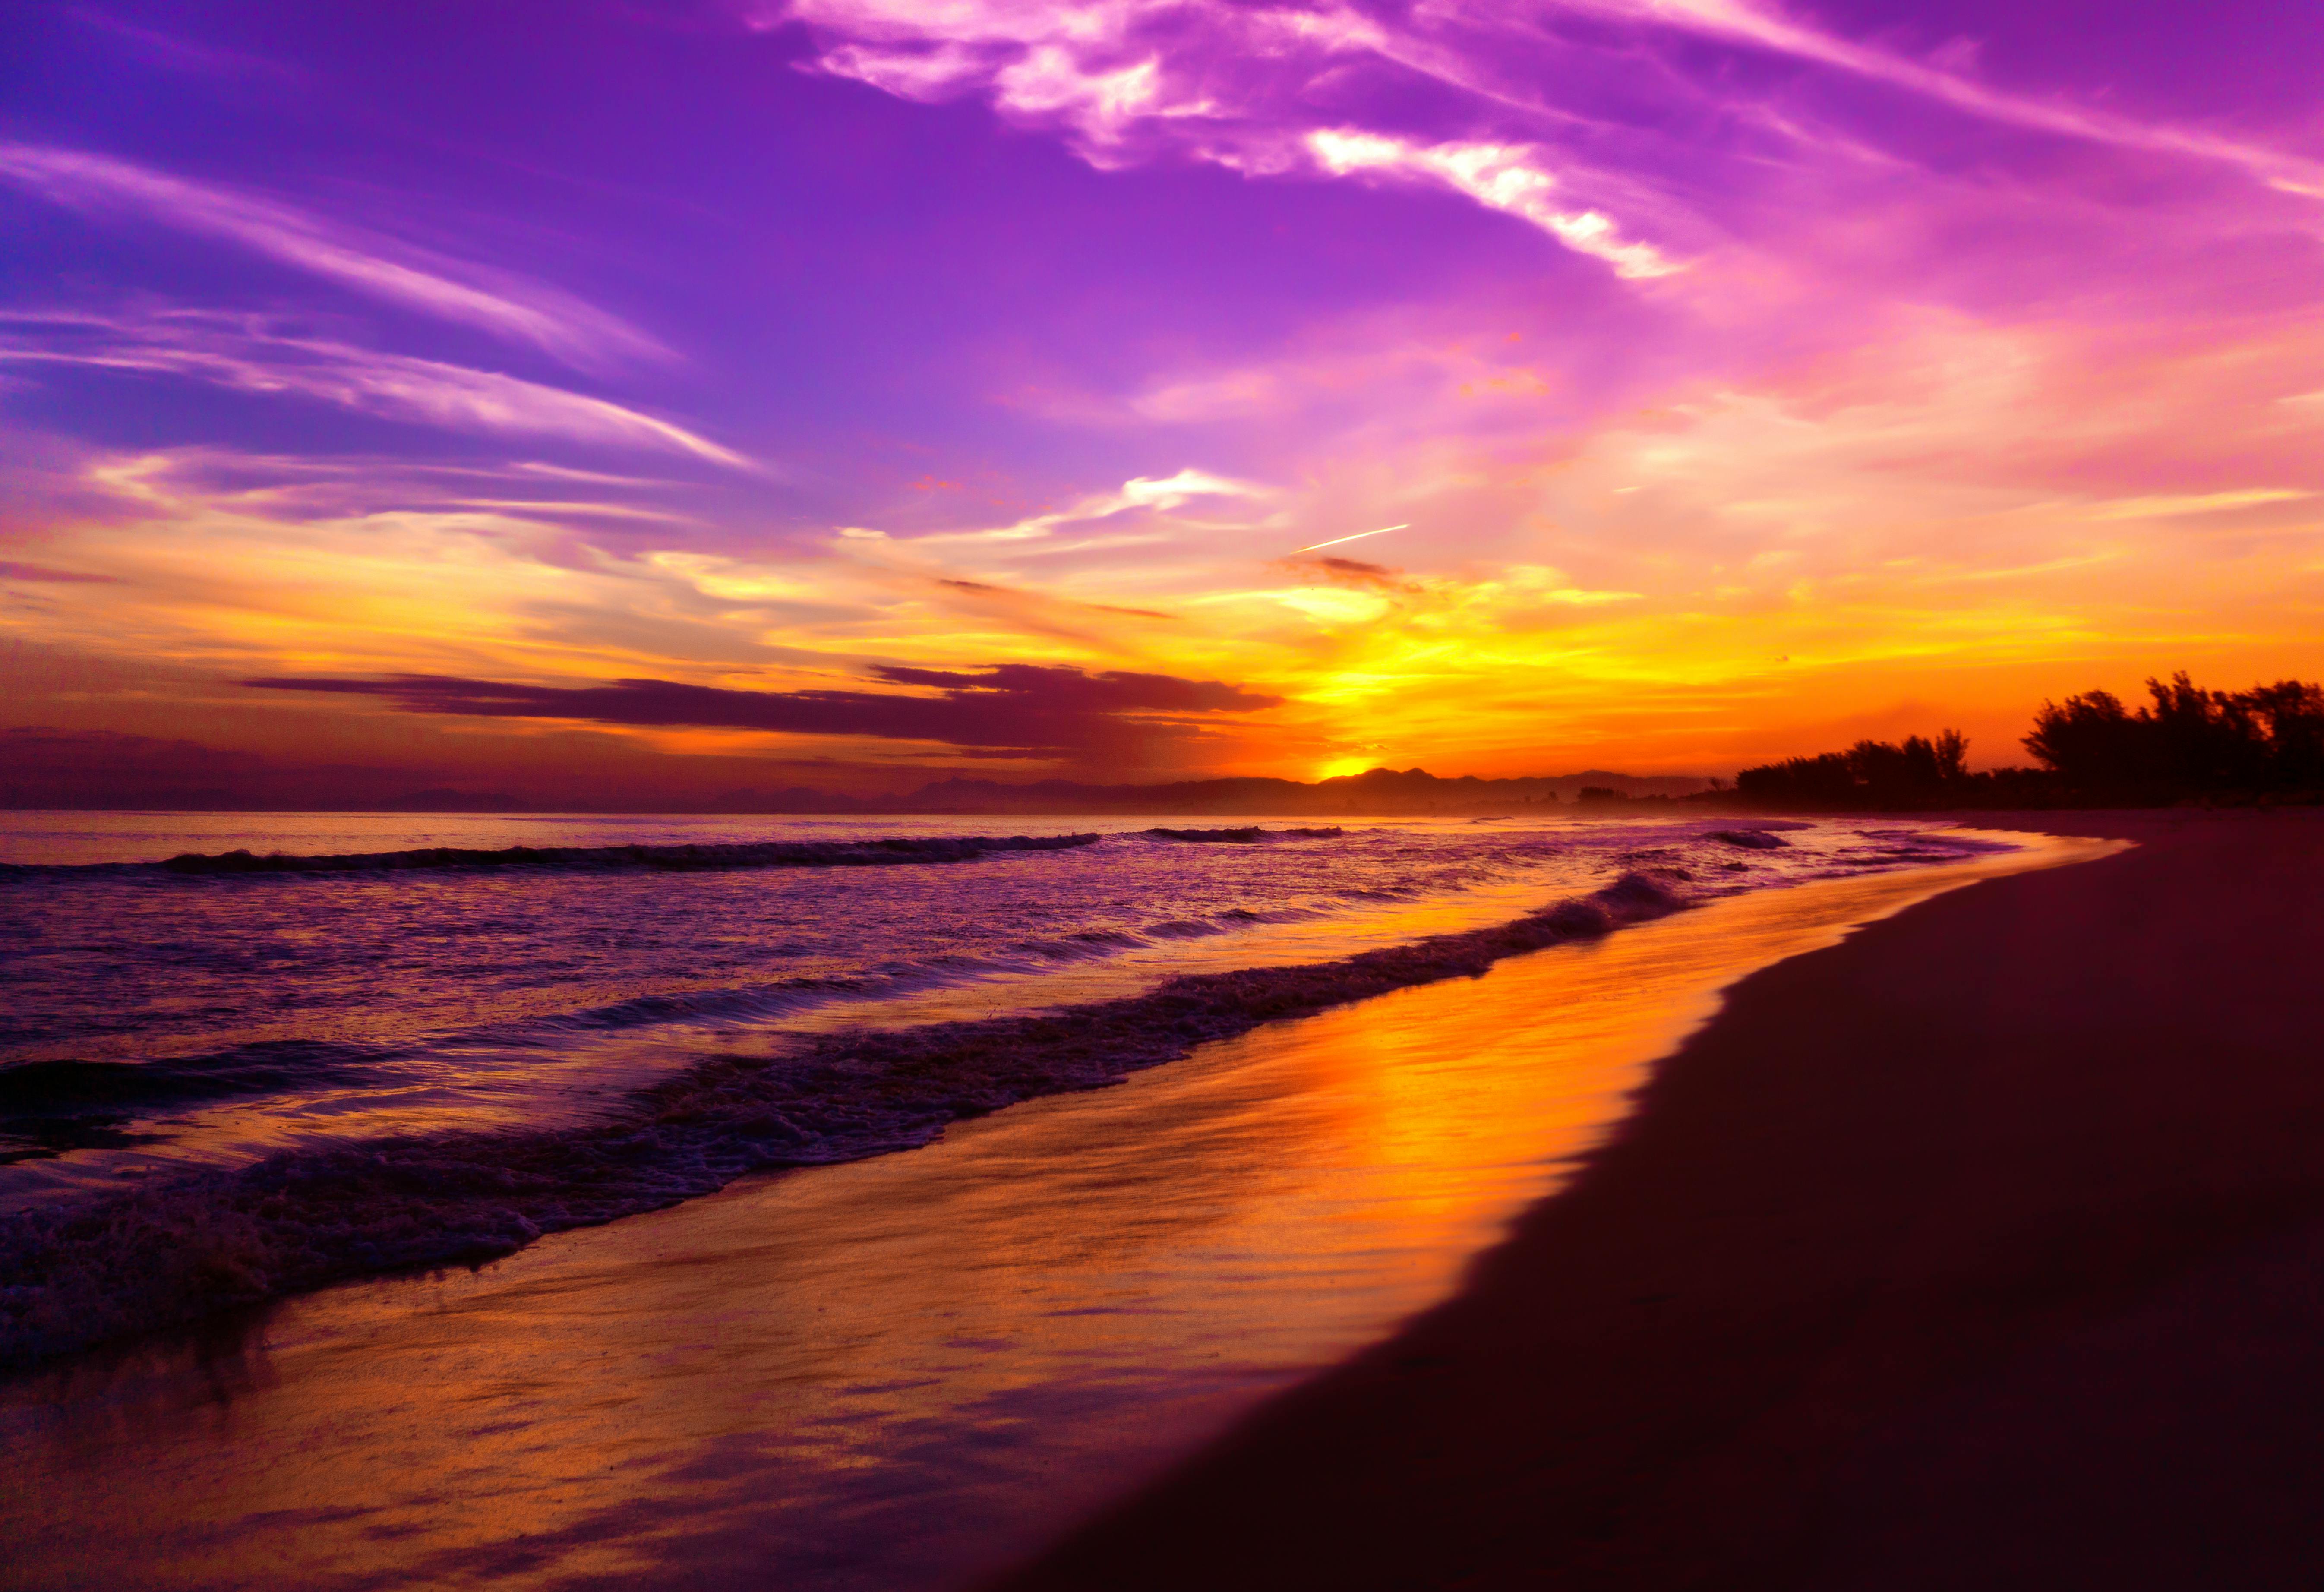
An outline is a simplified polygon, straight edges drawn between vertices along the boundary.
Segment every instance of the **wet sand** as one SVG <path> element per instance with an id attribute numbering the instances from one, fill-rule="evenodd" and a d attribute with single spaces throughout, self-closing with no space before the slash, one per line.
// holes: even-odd
<path id="1" fill-rule="evenodd" d="M 557 1235 L 482 1271 L 345 1287 L 290 1303 L 205 1340 L 159 1345 L 0 1388 L 0 1438 L 13 1481 L 0 1495 L 8 1586 L 951 1587 L 1024 1557 L 1089 1510 L 1149 1479 L 1268 1396 L 1326 1369 L 1457 1287 L 1462 1266 L 1619 1121 L 1638 1082 L 1739 976 L 1967 882 L 2090 855 L 2088 845 L 1757 893 L 1241 1036 L 1095 1093 L 1045 1098 L 955 1128 L 927 1149 L 741 1183 L 722 1194 L 594 1230 Z"/>
<path id="2" fill-rule="evenodd" d="M 2083 866 L 1998 879 L 1929 900 L 1840 944 L 1759 971 L 1731 990 L 1719 1017 L 1658 1067 L 1637 1112 L 1563 1192 L 1532 1210 L 1455 1297 L 1384 1345 L 1272 1403 L 1170 1478 L 1085 1528 L 1005 1585 L 1016 1589 L 1176 1587 L 1941 1588 L 2273 1588 L 2324 1580 L 2324 814 L 2037 814 L 2024 827 L 2135 839 L 2136 848 Z"/>

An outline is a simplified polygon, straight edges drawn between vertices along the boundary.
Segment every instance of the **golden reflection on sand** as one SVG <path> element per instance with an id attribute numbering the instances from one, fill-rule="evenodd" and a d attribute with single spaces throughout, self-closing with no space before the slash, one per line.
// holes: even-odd
<path id="1" fill-rule="evenodd" d="M 157 1349 L 19 1384 L 0 1413 L 14 1484 L 0 1497 L 10 1585 L 138 1587 L 572 1586 L 606 1578 L 664 1587 L 950 1587 L 992 1569 L 1204 1440 L 1258 1398 L 1377 1338 L 1456 1285 L 1462 1265 L 1620 1117 L 1628 1093 L 1738 975 L 1974 879 L 2104 855 L 2115 843 L 2030 839 L 2033 850 L 1941 868 L 1763 892 L 1500 965 L 1481 979 L 1415 989 L 1221 1044 L 1104 1091 L 1041 1100 L 954 1129 L 929 1149 L 754 1181 L 672 1210 L 551 1239 L 477 1273 L 347 1287 L 282 1307 L 222 1340 Z"/>

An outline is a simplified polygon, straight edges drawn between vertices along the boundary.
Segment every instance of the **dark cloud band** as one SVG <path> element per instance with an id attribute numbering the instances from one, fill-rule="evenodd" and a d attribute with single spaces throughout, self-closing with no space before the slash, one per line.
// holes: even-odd
<path id="1" fill-rule="evenodd" d="M 625 679 L 597 686 L 562 688 L 413 673 L 377 678 L 263 677 L 240 682 L 262 689 L 383 697 L 406 713 L 485 717 L 563 719 L 626 726 L 715 728 L 932 741 L 992 755 L 1054 756 L 1120 751 L 1128 745 L 1182 733 L 1184 715 L 1250 713 L 1277 705 L 1282 699 L 1220 682 L 1121 671 L 1093 673 L 1059 666 L 1001 665 L 970 673 L 883 666 L 876 676 L 891 685 L 938 688 L 938 695 L 835 690 L 754 692 L 650 679 Z"/>

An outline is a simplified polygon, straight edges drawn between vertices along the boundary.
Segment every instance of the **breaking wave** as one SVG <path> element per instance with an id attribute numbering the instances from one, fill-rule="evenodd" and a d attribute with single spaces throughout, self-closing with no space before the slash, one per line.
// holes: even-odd
<path id="1" fill-rule="evenodd" d="M 1508 923 L 1312 964 L 1184 976 L 1132 997 L 1023 1016 L 801 1037 L 775 1056 L 713 1055 L 680 1075 L 632 1093 L 612 1114 L 579 1127 L 388 1137 L 296 1149 L 241 1168 L 157 1175 L 134 1189 L 67 1206 L 38 1206 L 0 1219 L 0 1367 L 14 1367 L 366 1274 L 492 1260 L 552 1231 L 600 1223 L 711 1192 L 752 1171 L 851 1160 L 928 1143 L 947 1125 L 1043 1094 L 1094 1088 L 1257 1027 L 1407 987 L 1480 974 L 1501 958 L 1603 934 L 1684 907 L 1674 869 L 1628 873 L 1603 889 Z M 128 1081 L 87 1065 L 22 1075 L 21 1090 L 86 1098 Z M 178 1081 L 193 1091 L 262 1087 L 254 1077 L 187 1072 Z"/>
<path id="2" fill-rule="evenodd" d="M 495 850 L 439 847 L 386 852 L 327 855 L 258 854 L 244 850 L 215 854 L 186 853 L 156 863 L 35 864 L 0 865 L 0 878 L 152 872 L 199 876 L 368 874 L 417 870 L 530 869 L 570 871 L 635 870 L 695 872 L 766 868 L 817 868 L 938 864 L 968 861 L 991 853 L 1071 850 L 1094 844 L 1105 837 L 1096 833 L 1048 836 L 893 837 L 866 840 L 558 847 L 515 846 Z"/>

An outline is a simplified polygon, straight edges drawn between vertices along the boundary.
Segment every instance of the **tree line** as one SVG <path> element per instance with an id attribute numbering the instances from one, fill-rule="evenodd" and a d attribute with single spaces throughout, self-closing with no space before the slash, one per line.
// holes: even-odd
<path id="1" fill-rule="evenodd" d="M 2147 680 L 2152 704 L 2134 708 L 2103 689 L 2043 703 L 2023 745 L 2040 765 L 1970 772 L 1965 766 L 1968 741 L 1955 729 L 1893 743 L 1865 739 L 1848 750 L 1745 768 L 1735 778 L 1734 795 L 1754 807 L 1808 809 L 2171 805 L 2184 802 L 2324 801 L 2324 686 L 2292 679 L 2236 692 L 2202 689 L 2182 670 L 2167 681 Z"/>

